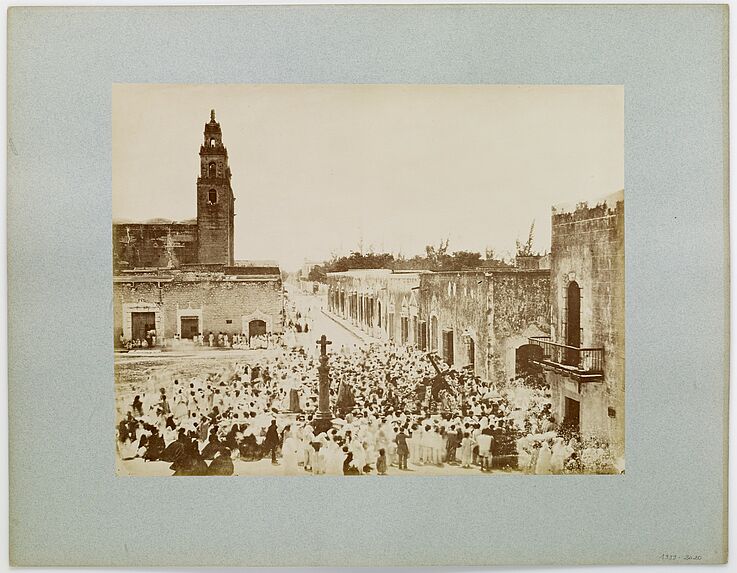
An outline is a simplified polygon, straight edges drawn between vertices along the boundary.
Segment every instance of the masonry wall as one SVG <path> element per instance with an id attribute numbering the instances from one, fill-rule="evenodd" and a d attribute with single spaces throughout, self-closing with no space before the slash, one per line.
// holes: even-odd
<path id="1" fill-rule="evenodd" d="M 113 224 L 113 267 L 116 272 L 122 270 L 149 267 L 177 267 L 182 264 L 196 263 L 198 259 L 198 238 L 197 225 L 193 223 L 149 224 L 131 224 Z"/>
<path id="2" fill-rule="evenodd" d="M 417 345 L 415 321 L 419 321 L 420 310 L 417 294 L 420 283 L 419 275 L 414 273 L 400 273 L 391 275 L 388 279 L 386 291 L 380 295 L 380 300 L 384 301 L 382 308 L 383 320 L 382 324 L 388 336 L 398 344 Z M 402 332 L 402 318 L 407 318 L 407 336 L 403 341 Z M 393 313 L 393 320 L 388 316 Z"/>
<path id="3" fill-rule="evenodd" d="M 283 333 L 283 321 L 282 317 L 283 301 L 281 279 L 264 281 L 249 281 L 215 280 L 125 283 L 114 283 L 114 311 L 115 339 L 118 340 L 125 327 L 125 305 L 140 305 L 140 310 L 145 312 L 147 306 L 160 314 L 157 323 L 157 334 L 159 338 L 173 339 L 178 327 L 178 309 L 188 315 L 197 315 L 200 310 L 202 334 L 223 332 L 229 334 L 240 333 L 247 322 L 253 319 L 264 320 L 267 324 L 267 330 L 276 333 Z"/>
<path id="4" fill-rule="evenodd" d="M 197 205 L 197 220 L 199 240 L 199 248 L 198 257 L 200 262 L 209 264 L 216 263 L 227 265 L 233 265 L 234 261 L 233 252 L 233 233 L 234 197 L 228 181 L 224 177 L 210 180 L 198 180 Z M 210 189 L 216 190 L 217 196 L 217 203 L 211 204 L 208 200 Z"/>
<path id="5" fill-rule="evenodd" d="M 604 347 L 604 385 L 602 402 L 596 415 L 591 415 L 591 431 L 601 435 L 608 434 L 614 448 L 623 451 L 624 445 L 624 277 L 624 205 L 623 192 L 619 192 L 592 206 L 584 203 L 571 210 L 553 209 L 552 218 L 551 263 L 551 319 L 553 341 L 563 343 L 566 339 L 565 324 L 568 285 L 575 280 L 581 289 L 581 347 Z M 582 431 L 584 413 L 582 401 Z"/>
<path id="6" fill-rule="evenodd" d="M 491 357 L 489 373 L 491 378 L 501 383 L 514 377 L 516 365 L 516 350 L 520 346 L 528 343 L 528 337 L 549 335 L 550 297 L 550 270 L 520 270 L 492 271 L 489 277 L 490 283 L 491 313 L 489 325 Z"/>
<path id="7" fill-rule="evenodd" d="M 453 331 L 453 364 L 457 369 L 469 365 L 472 357 L 475 374 L 502 383 L 515 375 L 516 348 L 526 343 L 529 336 L 547 335 L 549 328 L 549 272 L 545 270 L 524 270 L 510 269 L 497 271 L 433 273 L 421 277 L 420 301 L 421 315 L 428 325 L 430 345 L 437 350 L 440 356 L 446 356 L 444 332 Z M 433 315 L 438 319 L 437 341 L 433 340 L 432 325 Z"/>
<path id="8" fill-rule="evenodd" d="M 490 342 L 488 335 L 488 326 L 490 302 L 489 295 L 489 280 L 483 272 L 453 272 L 421 275 L 420 301 L 421 315 L 427 326 L 428 332 L 428 350 L 436 350 L 440 358 L 447 355 L 444 332 L 453 331 L 453 366 L 460 368 L 471 364 L 470 340 L 473 340 L 473 365 L 475 373 L 486 378 L 489 372 Z M 433 317 L 437 317 L 437 337 L 433 331 Z"/>

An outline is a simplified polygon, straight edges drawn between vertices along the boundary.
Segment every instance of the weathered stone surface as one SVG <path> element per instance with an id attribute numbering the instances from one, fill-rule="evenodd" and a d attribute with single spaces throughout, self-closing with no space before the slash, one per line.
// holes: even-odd
<path id="1" fill-rule="evenodd" d="M 222 141 L 222 132 L 213 110 L 209 122 L 205 124 L 203 144 L 200 149 L 200 173 L 196 186 L 197 220 L 177 223 L 156 220 L 148 223 L 121 223 L 113 225 L 114 315 L 115 340 L 132 337 L 134 315 L 150 324 L 149 317 L 153 315 L 157 338 L 160 342 L 181 334 L 182 317 L 188 317 L 187 332 L 195 323 L 201 333 L 248 333 L 248 322 L 254 320 L 264 321 L 268 332 L 283 332 L 283 291 L 279 266 L 273 261 L 234 261 L 233 250 L 234 201 L 227 151 Z"/>
<path id="2" fill-rule="evenodd" d="M 604 348 L 604 374 L 602 382 L 589 382 L 573 385 L 558 374 L 550 373 L 548 378 L 553 388 L 558 417 L 562 419 L 564 412 L 564 400 L 565 396 L 581 401 L 581 414 L 580 425 L 582 433 L 594 435 L 611 442 L 616 452 L 624 453 L 624 288 L 624 193 L 620 191 L 592 205 L 582 203 L 571 208 L 553 208 L 552 220 L 551 263 L 551 321 L 552 341 L 563 344 L 570 338 L 567 331 L 568 287 L 574 281 L 580 288 L 580 347 Z"/>
<path id="3" fill-rule="evenodd" d="M 472 365 L 476 374 L 501 381 L 514 375 L 516 347 L 527 342 L 527 336 L 546 334 L 549 317 L 549 271 L 508 269 L 497 271 L 485 271 L 394 273 L 386 269 L 329 273 L 328 301 L 330 310 L 348 319 L 372 336 L 435 351 L 446 360 L 450 359 L 456 368 Z"/>
<path id="4" fill-rule="evenodd" d="M 172 339 L 178 332 L 180 316 L 199 316 L 202 334 L 223 332 L 228 334 L 241 333 L 250 320 L 265 320 L 268 332 L 283 333 L 283 302 L 281 277 L 275 276 L 254 277 L 250 280 L 234 280 L 222 274 L 194 275 L 185 273 L 181 275 L 159 277 L 161 281 L 150 280 L 157 277 L 147 277 L 147 282 L 141 282 L 141 277 L 131 277 L 114 282 L 113 299 L 115 334 L 116 341 L 125 331 L 129 318 L 125 316 L 127 305 L 144 304 L 157 313 L 157 336 L 161 339 Z"/>
<path id="5" fill-rule="evenodd" d="M 198 226 L 193 222 L 186 223 L 121 223 L 113 225 L 113 268 L 116 273 L 127 269 L 160 267 L 165 268 L 176 268 L 183 264 L 197 263 L 198 259 Z"/>

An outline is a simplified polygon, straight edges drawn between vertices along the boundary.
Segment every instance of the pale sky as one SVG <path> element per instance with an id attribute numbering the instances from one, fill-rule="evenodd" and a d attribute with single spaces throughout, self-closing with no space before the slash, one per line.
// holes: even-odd
<path id="1" fill-rule="evenodd" d="M 196 217 L 196 182 L 204 125 L 214 107 L 228 152 L 235 198 L 235 258 L 240 259 L 276 259 L 285 270 L 297 270 L 305 259 L 320 260 L 357 249 L 362 240 L 364 249 L 413 255 L 423 253 L 425 245 L 449 237 L 449 251 L 494 248 L 498 255 L 512 255 L 516 239 L 525 240 L 531 223 L 535 219 L 535 249 L 549 250 L 551 205 L 594 200 L 624 188 L 624 91 L 622 86 L 281 85 L 115 85 L 113 89 L 113 220 L 143 221 L 154 218 L 181 220 Z"/>

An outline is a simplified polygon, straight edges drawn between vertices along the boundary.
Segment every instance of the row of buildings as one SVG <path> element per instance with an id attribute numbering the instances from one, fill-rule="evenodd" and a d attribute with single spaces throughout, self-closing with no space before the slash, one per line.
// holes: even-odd
<path id="1" fill-rule="evenodd" d="M 623 191 L 591 205 L 584 203 L 569 207 L 553 207 L 550 258 L 519 260 L 516 268 L 487 269 L 459 272 L 395 272 L 385 269 L 348 271 L 328 274 L 328 309 L 373 337 L 438 353 L 446 363 L 457 368 L 469 367 L 480 377 L 502 383 L 533 365 L 543 370 L 552 392 L 554 417 L 578 427 L 582 434 L 600 437 L 622 452 L 624 445 L 624 214 Z"/>
<path id="2" fill-rule="evenodd" d="M 154 333 L 158 345 L 173 340 L 186 341 L 200 335 L 242 333 L 250 336 L 283 332 L 284 312 L 282 277 L 278 264 L 273 261 L 247 261 L 234 259 L 234 236 L 235 198 L 232 188 L 227 148 L 223 145 L 221 128 L 212 109 L 209 122 L 204 125 L 204 139 L 199 152 L 200 172 L 196 182 L 197 219 L 191 221 L 177 222 L 159 220 L 147 223 L 119 222 L 113 224 L 113 306 L 115 342 L 152 339 L 148 333 Z"/>

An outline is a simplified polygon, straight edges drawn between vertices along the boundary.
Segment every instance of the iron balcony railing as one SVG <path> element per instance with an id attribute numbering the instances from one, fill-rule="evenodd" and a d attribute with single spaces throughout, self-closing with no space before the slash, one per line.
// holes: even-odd
<path id="1" fill-rule="evenodd" d="M 542 347 L 543 361 L 550 363 L 569 369 L 573 369 L 577 371 L 581 374 L 603 374 L 604 370 L 604 348 L 580 348 L 552 342 L 549 337 L 531 337 L 528 339 L 529 343 Z"/>

